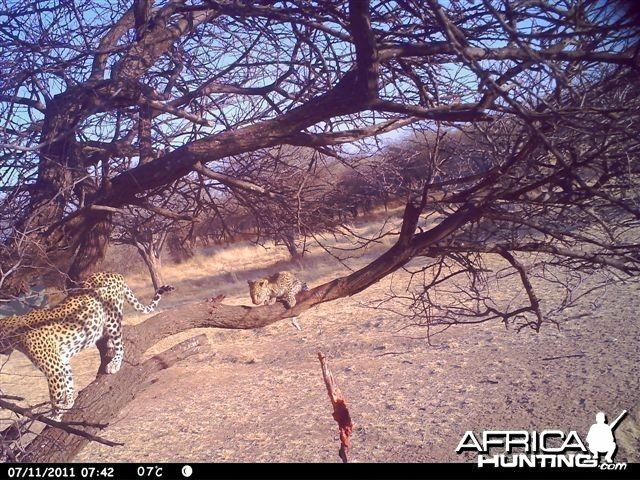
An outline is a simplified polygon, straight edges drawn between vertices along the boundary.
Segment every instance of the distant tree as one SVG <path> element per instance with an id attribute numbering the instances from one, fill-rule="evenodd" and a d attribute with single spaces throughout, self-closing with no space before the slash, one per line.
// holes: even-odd
<path id="1" fill-rule="evenodd" d="M 155 290 L 164 284 L 161 267 L 162 263 L 161 256 L 162 251 L 170 231 L 166 226 L 161 223 L 156 223 L 142 217 L 137 216 L 140 212 L 131 212 L 128 216 L 124 218 L 121 224 L 116 223 L 115 239 L 114 243 L 134 246 L 148 268 L 151 279 Z M 117 218 L 113 220 L 117 223 Z"/>

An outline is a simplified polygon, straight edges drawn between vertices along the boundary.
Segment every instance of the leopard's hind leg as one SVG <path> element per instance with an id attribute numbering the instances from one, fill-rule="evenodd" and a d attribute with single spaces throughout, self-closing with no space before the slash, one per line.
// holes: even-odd
<path id="1" fill-rule="evenodd" d="M 308 290 L 306 283 L 296 280 L 292 285 L 289 291 L 284 298 L 286 305 L 289 309 L 293 308 L 297 303 L 296 295 L 302 291 Z"/>
<path id="2" fill-rule="evenodd" d="M 59 421 L 63 414 L 74 406 L 74 386 L 71 366 L 67 360 L 63 358 L 57 346 L 50 344 L 43 344 L 40 340 L 36 348 L 31 348 L 27 356 L 31 359 L 35 366 L 41 370 L 47 379 L 51 404 L 52 404 L 53 411 L 51 418 Z M 25 343 L 28 348 L 30 345 L 30 339 L 26 339 Z"/>
<path id="3" fill-rule="evenodd" d="M 124 350 L 122 336 L 122 313 L 116 312 L 109 312 L 105 325 L 104 333 L 107 339 L 108 352 L 111 359 L 106 366 L 106 373 L 113 374 L 120 370 L 124 356 Z"/>
<path id="4" fill-rule="evenodd" d="M 293 308 L 297 304 L 296 295 L 295 297 L 296 293 L 295 291 L 291 291 L 287 293 L 283 299 L 286 307 L 289 309 Z"/>

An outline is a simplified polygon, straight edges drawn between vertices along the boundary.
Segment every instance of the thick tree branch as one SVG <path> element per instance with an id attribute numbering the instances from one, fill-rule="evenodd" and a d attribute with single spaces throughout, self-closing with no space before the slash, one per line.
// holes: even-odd
<path id="1" fill-rule="evenodd" d="M 418 117 L 407 117 L 394 119 L 367 127 L 336 132 L 330 132 L 321 134 L 317 134 L 306 132 L 300 132 L 293 134 L 288 137 L 287 142 L 292 145 L 315 147 L 344 144 L 377 135 L 383 134 L 412 124 L 421 119 Z"/>
<path id="2" fill-rule="evenodd" d="M 205 126 L 216 126 L 211 122 L 203 118 L 172 106 L 172 105 L 163 103 L 155 100 L 150 100 L 142 99 L 140 105 L 144 108 L 149 108 L 157 111 L 169 113 L 177 117 L 186 119 L 193 123 Z"/>
<path id="3" fill-rule="evenodd" d="M 170 219 L 174 220 L 183 221 L 193 221 L 193 217 L 189 215 L 181 214 L 176 213 L 169 209 L 165 208 L 145 202 L 139 202 L 136 206 Z"/>
<path id="4" fill-rule="evenodd" d="M 428 43 L 396 44 L 382 44 L 380 48 L 380 61 L 384 62 L 392 58 L 401 57 L 429 57 L 441 55 L 449 56 L 463 54 L 469 59 L 478 60 L 510 60 L 527 61 L 532 58 L 531 52 L 541 60 L 547 61 L 596 62 L 635 66 L 637 61 L 636 57 L 632 52 L 618 53 L 575 50 L 559 50 L 552 48 L 541 50 L 534 50 L 530 52 L 514 46 L 495 48 L 485 48 L 466 46 L 458 50 L 449 42 L 432 42 Z M 429 60 L 439 63 L 451 62 L 450 58 L 439 60 L 435 58 Z"/>
<path id="5" fill-rule="evenodd" d="M 413 116 L 425 119 L 441 121 L 462 122 L 486 120 L 491 120 L 491 118 L 479 109 L 479 104 L 454 104 L 431 108 L 425 108 L 418 105 L 408 105 L 382 100 L 377 100 L 372 105 L 373 110 L 385 112 L 399 113 Z"/>
<path id="6" fill-rule="evenodd" d="M 349 5 L 349 17 L 351 25 L 351 30 L 356 51 L 356 58 L 359 88 L 363 89 L 364 96 L 368 101 L 378 97 L 378 77 L 379 65 L 378 52 L 375 35 L 372 30 L 370 12 L 370 0 L 350 0 Z"/>
<path id="7" fill-rule="evenodd" d="M 219 13 L 215 10 L 205 10 L 197 12 L 187 12 L 180 15 L 181 18 L 173 19 L 172 16 L 177 10 L 182 2 L 174 1 L 168 3 L 163 7 L 153 14 L 153 26 L 147 28 L 146 32 L 118 63 L 114 68 L 115 72 L 114 78 L 138 78 L 154 64 L 159 56 L 165 53 L 175 41 L 189 31 L 195 29 L 198 25 L 210 21 Z"/>

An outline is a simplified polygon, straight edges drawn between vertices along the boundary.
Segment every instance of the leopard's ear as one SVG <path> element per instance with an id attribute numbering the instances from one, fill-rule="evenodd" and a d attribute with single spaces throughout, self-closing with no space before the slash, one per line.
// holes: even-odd
<path id="1" fill-rule="evenodd" d="M 247 280 L 247 284 L 251 286 L 252 284 L 253 286 L 254 282 L 250 280 Z"/>

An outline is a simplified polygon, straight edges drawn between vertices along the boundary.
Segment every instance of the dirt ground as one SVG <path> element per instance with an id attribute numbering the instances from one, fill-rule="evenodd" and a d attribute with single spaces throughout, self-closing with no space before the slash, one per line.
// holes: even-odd
<path id="1" fill-rule="evenodd" d="M 589 304 L 584 305 L 586 316 L 563 324 L 559 330 L 549 324 L 538 333 L 528 330 L 517 333 L 498 322 L 452 328 L 426 342 L 424 328 L 402 328 L 407 322 L 396 315 L 366 307 L 365 303 L 386 293 L 407 274 L 399 272 L 356 296 L 321 305 L 300 316 L 301 332 L 286 321 L 255 331 L 202 330 L 186 332 L 156 346 L 151 354 L 203 331 L 212 343 L 212 354 L 190 358 L 156 376 L 155 383 L 133 400 L 101 435 L 126 444 L 119 448 L 90 443 L 75 460 L 82 462 L 338 462 L 339 441 L 316 352 L 324 352 L 349 405 L 354 425 L 351 456 L 355 462 L 476 462 L 475 454 L 456 455 L 455 450 L 466 430 L 575 430 L 584 438 L 598 411 L 604 411 L 611 420 L 625 408 L 630 413 L 615 431 L 619 450 L 615 461 L 640 462 L 640 325 L 636 316 L 640 310 L 640 292 L 628 285 L 610 289 L 602 306 L 591 313 Z M 245 279 L 273 268 L 273 250 L 266 258 L 229 252 L 226 257 L 200 257 L 201 265 L 178 265 L 166 270 L 166 278 L 178 288 L 164 303 L 166 307 L 219 293 L 228 294 L 227 303 L 250 304 Z M 24 357 L 15 353 L 0 372 L 3 393 L 24 396 L 33 404 L 47 399 L 46 382 Z M 99 362 L 95 348 L 76 356 L 73 370 L 80 389 L 93 379 Z M 299 274 L 312 286 L 345 271 L 328 263 L 310 264 Z M 151 294 L 143 275 L 130 277 L 131 286 L 145 299 Z M 142 320 L 129 313 L 128 323 Z M 229 271 L 241 272 L 229 279 Z"/>

